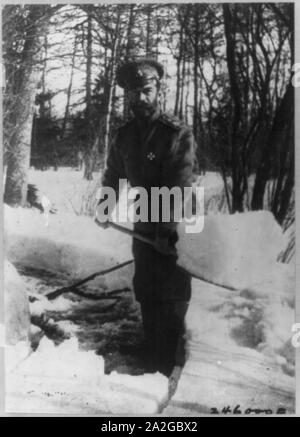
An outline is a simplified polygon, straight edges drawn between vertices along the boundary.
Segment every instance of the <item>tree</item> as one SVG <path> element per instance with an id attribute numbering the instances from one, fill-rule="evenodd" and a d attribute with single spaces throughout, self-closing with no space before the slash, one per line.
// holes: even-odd
<path id="1" fill-rule="evenodd" d="M 25 206 L 27 194 L 27 175 L 29 167 L 30 157 L 31 134 L 34 111 L 35 91 L 37 87 L 40 63 L 40 50 L 41 44 L 40 37 L 44 36 L 52 7 L 41 5 L 27 5 L 25 6 L 5 6 L 3 10 L 4 59 L 7 75 L 6 89 L 4 95 L 4 133 L 6 149 L 5 154 L 5 161 L 7 165 L 6 178 L 4 194 L 4 201 L 13 206 Z"/>
<path id="2" fill-rule="evenodd" d="M 76 31 L 74 38 L 74 45 L 71 63 L 71 68 L 69 85 L 67 91 L 67 99 L 64 116 L 63 120 L 63 124 L 61 129 L 60 138 L 62 139 L 64 136 L 67 122 L 70 114 L 69 115 L 70 109 L 70 103 L 73 84 L 74 73 L 75 65 L 76 51 L 77 53 L 78 36 Z"/>
<path id="3" fill-rule="evenodd" d="M 232 211 L 242 211 L 245 207 L 245 197 L 249 191 L 248 180 L 251 173 L 256 174 L 256 178 L 251 205 L 252 209 L 260 209 L 264 207 L 263 201 L 267 184 L 270 178 L 275 178 L 277 188 L 281 191 L 283 179 L 288 178 L 290 187 L 294 183 L 286 162 L 292 154 L 286 152 L 293 146 L 289 139 L 293 131 L 293 94 L 291 88 L 288 84 L 290 79 L 285 73 L 288 63 L 292 58 L 289 41 L 292 37 L 292 25 L 287 25 L 287 19 L 283 22 L 276 8 L 275 13 L 273 7 L 267 4 L 247 5 L 235 5 L 223 4 L 224 28 L 226 40 L 226 59 L 230 83 L 231 105 L 231 114 L 229 140 L 229 146 L 231 154 L 232 198 Z M 279 197 L 275 195 L 269 206 L 274 213 L 278 221 L 282 222 L 282 208 L 277 205 Z M 288 196 L 285 200 L 288 204 L 292 191 L 287 189 L 284 194 Z M 284 129 L 278 137 L 277 125 Z M 283 165 L 277 166 L 279 155 Z M 290 146 L 286 148 L 285 139 Z M 279 71 L 284 72 L 280 77 Z"/>
<path id="4" fill-rule="evenodd" d="M 117 87 L 115 79 L 117 66 L 122 62 L 146 56 L 155 57 L 167 67 L 161 90 L 162 110 L 171 110 L 193 128 L 198 147 L 199 167 L 203 170 L 219 171 L 223 177 L 228 207 L 230 212 L 266 208 L 271 209 L 281 224 L 290 207 L 294 186 L 293 113 L 294 97 L 290 86 L 293 57 L 293 7 L 289 4 L 200 4 L 85 4 L 65 6 L 51 15 L 50 28 L 64 36 L 63 42 L 56 43 L 49 32 L 46 38 L 42 23 L 31 13 L 35 7 L 9 6 L 4 44 L 8 77 L 4 113 L 6 160 L 8 167 L 8 185 L 12 188 L 13 173 L 17 184 L 26 185 L 20 182 L 28 164 L 28 153 L 23 153 L 23 159 L 9 161 L 10 151 L 15 151 L 19 129 L 30 138 L 30 116 L 26 117 L 28 124 L 21 127 L 19 111 L 25 116 L 30 106 L 26 104 L 25 112 L 17 103 L 24 93 L 34 100 L 33 91 L 29 92 L 31 79 L 22 80 L 27 76 L 21 71 L 28 65 L 28 72 L 39 70 L 29 66 L 42 67 L 42 96 L 46 96 L 50 88 L 47 84 L 51 68 L 61 70 L 68 79 L 65 89 L 54 91 L 66 94 L 65 110 L 56 126 L 61 126 L 60 139 L 56 145 L 67 153 L 72 163 L 74 151 L 85 151 L 86 163 L 84 177 L 91 179 L 93 170 L 104 164 L 109 143 L 114 131 L 129 114 L 127 94 Z M 43 41 L 42 59 L 40 65 L 37 52 L 23 51 L 28 32 L 37 36 L 26 43 L 36 45 Z M 16 161 L 26 163 L 22 172 L 11 165 Z M 43 100 L 40 112 L 47 111 L 47 101 Z M 22 61 L 22 56 L 28 56 L 28 63 Z M 7 188 L 7 198 L 13 197 Z"/>
<path id="5" fill-rule="evenodd" d="M 136 15 L 135 4 L 131 4 L 129 8 L 128 26 L 127 29 L 126 40 L 127 40 L 125 49 L 124 62 L 128 62 L 129 60 L 134 59 L 134 58 L 136 51 L 136 47 L 134 33 L 134 28 Z M 129 114 L 128 93 L 128 90 L 124 90 L 124 94 L 123 113 L 125 119 L 128 118 Z"/>
<path id="6" fill-rule="evenodd" d="M 238 139 L 238 135 L 241 121 L 242 109 L 240 101 L 240 92 L 235 69 L 235 40 L 236 28 L 235 21 L 231 15 L 230 6 L 227 4 L 223 4 L 224 24 L 226 43 L 226 49 L 228 72 L 229 73 L 230 89 L 232 101 L 232 110 L 230 136 L 229 144 L 231 152 L 232 166 L 232 211 L 234 212 L 243 210 L 243 197 L 244 193 L 241 189 L 241 178 L 244 176 L 240 173 L 242 169 L 239 161 L 240 157 L 240 153 Z"/>
<path id="7" fill-rule="evenodd" d="M 84 172 L 84 178 L 88 180 L 92 180 L 93 178 L 92 172 L 93 172 L 94 155 L 93 150 L 93 145 L 94 133 L 92 113 L 92 88 L 91 79 L 92 69 L 91 71 L 92 63 L 92 45 L 93 41 L 92 34 L 92 9 L 91 5 L 87 5 L 87 27 L 86 50 L 86 107 L 85 111 L 86 127 L 87 131 L 86 136 L 86 142 L 84 156 L 85 167 Z"/>
<path id="8" fill-rule="evenodd" d="M 285 90 L 284 96 L 280 99 L 277 92 L 276 97 L 277 106 L 270 130 L 263 146 L 261 161 L 257 171 L 253 193 L 252 202 L 252 209 L 262 209 L 264 206 L 264 195 L 269 179 L 273 178 L 272 194 L 270 200 L 271 209 L 278 221 L 282 224 L 286 218 L 291 201 L 293 197 L 294 183 L 294 108 L 295 102 L 294 89 L 292 85 L 292 77 L 290 73 L 290 78 Z M 279 22 L 286 30 L 290 48 L 290 66 L 294 65 L 294 13 L 292 5 L 279 5 L 281 6 L 269 5 Z M 276 78 L 278 83 L 278 74 L 280 62 L 278 65 Z"/>

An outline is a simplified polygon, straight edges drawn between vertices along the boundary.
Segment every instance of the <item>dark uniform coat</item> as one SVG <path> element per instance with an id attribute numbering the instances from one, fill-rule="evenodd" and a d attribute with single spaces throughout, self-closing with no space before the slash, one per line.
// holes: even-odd
<path id="1" fill-rule="evenodd" d="M 175 117 L 159 113 L 144 127 L 135 119 L 118 129 L 115 139 L 110 148 L 107 161 L 107 167 L 102 180 L 103 186 L 110 186 L 117 192 L 119 185 L 119 179 L 127 179 L 132 187 L 138 186 L 143 187 L 150 193 L 151 187 L 190 187 L 193 181 L 194 173 L 196 169 L 195 144 L 191 130 Z M 149 355 L 148 363 L 153 371 L 159 370 L 168 376 L 174 365 L 184 365 L 184 348 L 183 344 L 184 320 L 191 294 L 191 278 L 189 274 L 179 268 L 176 264 L 176 256 L 161 254 L 150 245 L 133 238 L 133 252 L 135 263 L 135 273 L 133 282 L 136 299 L 140 302 L 146 342 Z M 177 223 L 171 220 L 167 222 L 147 223 L 138 222 L 134 225 L 135 231 L 153 239 L 159 237 L 168 238 L 171 246 L 175 244 L 177 237 L 176 229 Z"/>
<path id="2" fill-rule="evenodd" d="M 192 184 L 196 165 L 194 137 L 190 129 L 175 117 L 160 113 L 144 130 L 135 118 L 118 129 L 115 139 L 110 148 L 107 161 L 107 167 L 102 180 L 103 186 L 110 186 L 117 192 L 120 178 L 127 179 L 132 187 L 138 186 L 143 187 L 149 192 L 149 200 L 151 187 L 166 187 L 171 188 L 177 186 L 181 188 L 188 187 Z M 176 267 L 176 258 L 160 254 L 148 245 L 134 239 L 133 244 L 133 252 L 135 259 L 135 268 L 134 287 L 137 299 L 141 300 L 150 295 L 155 300 L 190 300 L 190 276 Z M 145 223 L 139 222 L 135 223 L 135 231 L 154 239 L 159 236 L 169 238 L 172 245 L 176 242 L 176 229 L 177 223 L 171 222 Z M 143 250 L 146 245 L 147 249 Z"/>

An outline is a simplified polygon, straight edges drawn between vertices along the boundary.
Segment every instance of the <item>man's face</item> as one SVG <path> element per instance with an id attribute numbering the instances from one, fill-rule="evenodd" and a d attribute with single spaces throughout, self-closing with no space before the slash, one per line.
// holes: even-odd
<path id="1" fill-rule="evenodd" d="M 146 85 L 135 89 L 129 90 L 128 95 L 130 109 L 131 109 L 136 117 L 142 119 L 146 119 L 152 116 L 156 110 L 158 106 L 159 102 L 159 90 L 156 81 L 153 80 Z"/>

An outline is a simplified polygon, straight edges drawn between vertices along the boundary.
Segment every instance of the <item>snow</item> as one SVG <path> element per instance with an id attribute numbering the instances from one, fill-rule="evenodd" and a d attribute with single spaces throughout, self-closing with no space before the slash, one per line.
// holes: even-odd
<path id="1" fill-rule="evenodd" d="M 98 187 L 100 186 L 101 175 L 97 173 L 93 173 L 93 181 L 88 181 L 83 179 L 83 173 L 67 167 L 58 168 L 58 171 L 45 171 L 30 169 L 29 174 L 29 182 L 37 186 L 42 194 L 47 197 L 52 204 L 61 213 L 82 214 L 86 212 L 90 202 L 94 196 Z M 50 219 L 51 222 L 52 215 Z"/>
<path id="2" fill-rule="evenodd" d="M 224 187 L 224 182 L 221 174 L 213 172 L 207 172 L 203 175 L 199 175 L 197 179 L 196 185 L 199 186 L 204 187 L 205 196 L 204 197 L 204 210 L 206 215 L 225 213 L 228 213 L 228 209 Z M 227 183 L 230 185 L 229 177 Z"/>
<path id="3" fill-rule="evenodd" d="M 201 234 L 183 234 L 184 222 L 180 226 L 180 236 L 178 244 L 179 264 L 206 280 L 193 279 L 193 293 L 186 320 L 186 341 L 187 359 L 176 392 L 162 414 L 196 415 L 210 412 L 211 408 L 234 407 L 238 404 L 243 408 L 286 408 L 289 413 L 294 411 L 294 388 L 295 352 L 291 345 L 291 327 L 294 321 L 295 277 L 294 264 L 282 264 L 275 261 L 285 242 L 281 229 L 269 212 L 256 212 L 228 216 L 219 214 L 205 217 L 204 230 Z M 76 339 L 76 327 L 69 319 L 56 323 L 72 337 L 56 346 L 47 338 L 42 339 L 37 350 L 32 352 L 22 343 L 6 349 L 7 393 L 6 397 L 7 411 L 68 413 L 152 414 L 159 412 L 168 400 L 168 379 L 159 374 L 126 375 L 115 372 L 105 376 L 103 358 L 91 350 L 81 350 Z M 114 230 L 96 227 L 91 217 L 74 215 L 69 199 L 80 209 L 80 200 L 87 189 L 92 193 L 96 189 L 97 181 L 81 184 L 82 173 L 65 170 L 57 172 L 31 172 L 31 182 L 35 182 L 57 208 L 58 214 L 49 216 L 49 226 L 45 226 L 44 216 L 36 211 L 5 207 L 5 248 L 7 257 L 11 262 L 39 269 L 60 273 L 67 283 L 131 258 L 131 238 Z M 50 302 L 40 295 L 38 300 L 30 304 L 31 315 L 39 316 L 45 312 L 71 312 L 81 305 L 84 313 L 91 315 L 95 302 L 80 303 L 65 295 Z M 89 291 L 128 287 L 132 288 L 133 265 L 89 283 Z M 219 191 L 221 179 L 211 174 L 204 179 L 212 192 Z M 40 289 L 38 282 L 30 281 L 27 286 L 31 286 L 30 293 L 38 294 Z M 107 333 L 112 329 L 119 329 L 115 321 L 102 324 Z"/>
<path id="4" fill-rule="evenodd" d="M 97 192 L 101 185 L 101 173 L 93 173 L 93 181 L 83 180 L 83 171 L 74 171 L 73 169 L 65 167 L 66 168 L 59 168 L 58 171 L 43 171 L 30 169 L 29 174 L 29 182 L 37 186 L 42 194 L 46 196 L 60 213 L 93 214 L 93 207 L 95 203 Z M 204 187 L 205 191 L 205 209 L 207 213 L 214 213 L 218 212 L 220 197 L 224 196 L 224 183 L 220 174 L 213 172 L 206 172 L 205 174 L 198 177 L 197 185 Z"/>
<path id="5" fill-rule="evenodd" d="M 177 390 L 163 414 L 177 415 L 210 413 L 214 407 L 219 411 L 228 406 L 233 410 L 238 404 L 243 412 L 250 408 L 271 409 L 275 413 L 281 407 L 290 413 L 294 413 L 294 391 L 295 351 L 291 345 L 291 328 L 294 318 L 294 309 L 288 306 L 284 297 L 286 291 L 282 289 L 282 298 L 274 302 L 272 293 L 256 299 L 253 294 L 242 291 L 238 293 L 194 279 L 193 286 L 193 295 L 186 319 L 186 346 L 188 359 L 181 375 Z M 281 271 L 286 280 L 288 275 Z M 276 286 L 276 278 L 272 284 Z"/>
<path id="6" fill-rule="evenodd" d="M 41 339 L 37 352 L 32 354 L 29 360 L 22 364 L 22 372 L 29 377 L 42 378 L 47 377 L 58 381 L 71 377 L 81 379 L 82 382 L 90 378 L 96 382 L 98 378 L 104 375 L 104 363 L 103 358 L 98 356 L 93 352 L 83 352 L 78 349 L 78 342 L 75 337 L 65 341 L 56 347 L 53 342 L 45 338 Z M 54 359 L 56 354 L 58 359 Z"/>
<path id="7" fill-rule="evenodd" d="M 178 264 L 197 276 L 221 285 L 237 288 L 243 288 L 251 285 L 267 275 L 270 268 L 276 260 L 286 241 L 279 226 L 268 211 L 242 213 L 241 214 L 206 216 L 202 233 L 190 234 L 185 233 L 185 222 L 179 225 L 179 240 L 176 246 L 179 255 Z M 13 209 L 5 206 L 5 215 L 6 247 L 8 257 L 14 262 L 26 259 L 27 264 L 50 271 L 66 273 L 74 277 L 81 277 L 96 272 L 102 265 L 104 269 L 131 258 L 131 242 L 130 237 L 112 229 L 105 230 L 95 225 L 92 218 L 76 216 L 64 213 L 52 217 L 50 226 L 45 229 L 42 214 L 32 210 Z M 119 282 L 118 273 L 113 277 Z"/>
<path id="8" fill-rule="evenodd" d="M 69 299 L 66 298 L 62 296 L 59 296 L 59 297 L 52 301 L 49 300 L 45 297 L 39 297 L 39 299 L 30 304 L 30 309 L 31 315 L 35 316 L 39 316 L 45 312 L 45 311 L 54 312 L 58 312 L 71 310 L 76 304 Z"/>
<path id="9" fill-rule="evenodd" d="M 43 215 L 35 210 L 16 208 L 16 209 L 5 206 L 4 214 L 5 222 L 5 248 L 8 258 L 15 263 L 25 259 L 27 265 L 40 269 L 67 274 L 74 278 L 80 278 L 122 262 L 131 258 L 131 246 L 130 237 L 110 229 L 104 230 L 96 225 L 91 217 L 78 217 L 68 213 L 62 213 L 52 216 L 48 227 L 45 227 Z"/>
<path id="10" fill-rule="evenodd" d="M 189 234 L 185 232 L 185 221 L 178 226 L 179 239 L 175 247 L 179 255 L 178 264 L 196 276 L 215 283 L 221 285 L 240 289 L 251 285 L 267 275 L 286 242 L 281 229 L 270 212 L 266 211 L 259 211 L 228 215 L 212 215 L 204 217 L 204 227 L 202 232 Z"/>
<path id="11" fill-rule="evenodd" d="M 5 306 L 6 344 L 14 345 L 20 341 L 28 341 L 30 328 L 30 316 L 29 303 L 27 297 L 26 286 L 24 282 L 20 277 L 14 266 L 6 260 L 4 260 L 4 302 Z"/>
<path id="12" fill-rule="evenodd" d="M 76 328 L 70 321 L 60 321 L 55 325 L 72 336 L 69 340 L 64 340 L 58 347 L 46 337 L 42 338 L 35 353 L 30 348 L 28 342 L 19 342 L 14 346 L 7 346 L 5 352 L 6 384 L 6 411 L 29 413 L 35 412 L 44 413 L 72 413 L 141 414 L 153 414 L 158 412 L 166 401 L 168 396 L 168 379 L 160 374 L 146 374 L 138 376 L 125 375 L 114 372 L 108 375 L 104 375 L 104 359 L 93 351 L 80 350 L 77 339 L 74 335 Z M 76 307 L 82 306 L 82 302 L 75 302 L 63 296 L 49 302 L 44 296 L 35 294 L 39 298 L 30 304 L 30 312 L 32 317 L 39 317 L 47 311 L 52 313 L 59 312 L 69 312 Z M 6 268 L 6 283 L 22 285 L 23 289 L 31 293 L 29 284 L 25 284 L 20 277 L 15 268 Z M 46 267 L 52 268 L 57 261 L 50 256 Z M 49 240 L 45 239 L 43 250 L 46 252 Z M 34 211 L 30 211 L 32 220 L 36 219 Z M 48 325 L 54 325 L 54 320 L 48 319 Z M 31 335 L 37 332 L 36 328 L 32 328 Z M 89 303 L 92 311 L 95 303 Z M 19 219 L 22 211 L 17 210 Z M 22 257 L 18 252 L 18 261 Z M 84 310 L 88 311 L 88 304 Z M 47 229 L 43 228 L 46 234 Z"/>
<path id="13" fill-rule="evenodd" d="M 30 355 L 31 351 L 30 345 L 25 341 L 21 341 L 14 345 L 6 345 L 5 348 L 5 371 L 7 375 L 10 371 L 14 371 L 16 367 Z"/>
<path id="14" fill-rule="evenodd" d="M 77 338 L 73 338 L 66 340 L 59 346 L 55 346 L 53 342 L 46 338 L 42 339 L 36 352 L 32 353 L 27 359 L 21 362 L 13 372 L 7 372 L 6 383 L 7 396 L 6 401 L 6 411 L 29 413 L 35 412 L 44 413 L 69 413 L 78 414 L 85 412 L 97 414 L 101 413 L 112 414 L 156 414 L 167 398 L 168 388 L 168 379 L 160 374 L 149 374 L 138 376 L 123 375 L 113 372 L 109 375 L 104 375 L 104 359 L 91 351 L 83 351 L 79 350 Z"/>

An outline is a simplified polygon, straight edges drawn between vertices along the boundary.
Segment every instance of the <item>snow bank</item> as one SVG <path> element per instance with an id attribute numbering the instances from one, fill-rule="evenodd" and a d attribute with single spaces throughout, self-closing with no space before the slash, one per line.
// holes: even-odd
<path id="1" fill-rule="evenodd" d="M 31 266 L 37 269 L 43 269 L 57 273 L 67 274 L 74 278 L 86 276 L 96 271 L 108 268 L 131 258 L 131 238 L 112 229 L 104 230 L 96 226 L 92 218 L 86 217 L 79 217 L 65 213 L 51 216 L 49 226 L 46 228 L 44 217 L 38 211 L 19 208 L 15 209 L 5 206 L 5 247 L 8 258 L 13 262 L 23 263 L 27 266 Z M 131 280 L 131 270 L 122 268 L 122 272 L 116 273 L 115 278 L 121 275 L 127 285 Z M 124 270 L 129 273 L 124 277 Z"/>
<path id="2" fill-rule="evenodd" d="M 219 347 L 226 344 L 230 349 L 242 346 L 258 352 L 263 352 L 280 363 L 289 361 L 290 365 L 294 366 L 295 362 L 294 351 L 287 350 L 286 345 L 290 344 L 291 350 L 291 327 L 294 322 L 295 312 L 294 296 L 295 292 L 295 270 L 293 266 L 276 263 L 269 272 L 269 277 L 264 281 L 250 288 L 241 289 L 238 293 L 210 285 L 205 287 L 203 282 L 194 280 L 193 285 L 193 300 L 188 313 L 187 322 L 191 332 L 191 342 L 203 341 L 203 333 L 209 340 L 210 344 Z"/>
<path id="3" fill-rule="evenodd" d="M 295 391 L 294 371 L 295 367 L 295 352 L 291 345 L 291 327 L 294 320 L 294 309 L 290 305 L 290 290 L 294 288 L 294 277 L 292 268 L 286 265 L 287 269 L 280 269 L 273 275 L 275 268 L 270 273 L 270 280 L 267 287 L 262 283 L 253 290 L 230 291 L 198 280 L 193 280 L 193 294 L 186 320 L 186 347 L 188 359 L 184 368 L 175 394 L 163 414 L 180 415 L 188 414 L 211 413 L 216 407 L 220 414 L 223 408 L 229 406 L 232 411 L 238 404 L 244 413 L 248 408 L 257 409 L 271 409 L 275 414 L 280 407 L 291 413 L 294 413 Z M 281 275 L 280 286 L 277 281 Z"/>
<path id="4" fill-rule="evenodd" d="M 88 181 L 83 178 L 83 171 L 77 171 L 72 168 L 63 167 L 58 169 L 58 171 L 48 170 L 45 171 L 30 169 L 29 174 L 29 182 L 37 186 L 40 192 L 46 195 L 54 205 L 59 213 L 84 214 L 89 207 L 89 203 L 95 195 L 96 188 L 100 185 L 101 175 L 100 173 L 93 173 L 93 181 Z"/>
<path id="5" fill-rule="evenodd" d="M 284 264 L 276 263 L 268 272 L 268 277 L 259 283 L 255 283 L 252 287 L 244 289 L 240 292 L 240 298 L 243 299 L 241 306 L 247 306 L 249 310 L 252 309 L 248 318 L 252 321 L 252 325 L 255 329 L 257 340 L 256 349 L 274 358 L 278 364 L 282 366 L 283 371 L 288 374 L 294 375 L 295 369 L 295 351 L 291 343 L 291 328 L 293 323 L 295 323 L 295 268 L 294 264 Z"/>
<path id="6" fill-rule="evenodd" d="M 6 338 L 6 343 L 12 345 L 13 345 L 21 341 L 28 341 L 30 328 L 30 319 L 29 304 L 26 291 L 26 286 L 13 265 L 5 259 L 4 264 L 4 290 L 5 316 Z"/>
<path id="7" fill-rule="evenodd" d="M 20 343 L 6 350 L 6 411 L 14 411 L 47 413 L 132 414 L 155 414 L 166 401 L 168 394 L 168 380 L 162 374 L 136 376 L 120 375 L 115 372 L 110 375 L 104 375 L 104 359 L 94 353 L 79 350 L 77 340 L 73 339 L 65 341 L 58 347 L 44 337 L 35 353 Z M 5 229 L 6 253 L 11 260 L 24 265 L 68 275 L 75 279 L 106 268 L 131 258 L 131 239 L 113 230 L 103 230 L 95 225 L 91 218 L 64 214 L 51 215 L 49 226 L 46 227 L 43 215 L 33 210 L 14 209 L 5 206 Z M 32 315 L 40 316 L 45 310 L 69 312 L 78 304 L 62 296 L 51 302 L 41 296 L 30 305 Z M 125 268 L 101 280 L 101 288 L 120 288 L 131 285 L 132 268 Z M 73 327 L 68 325 L 68 332 L 72 335 Z"/>
<path id="8" fill-rule="evenodd" d="M 196 185 L 204 188 L 205 195 L 204 196 L 204 210 L 206 215 L 225 213 L 228 214 L 228 209 L 223 179 L 220 173 L 214 172 L 207 172 L 203 175 L 199 175 L 197 179 Z M 231 187 L 231 182 L 229 176 L 227 179 L 227 184 Z"/>
<path id="9" fill-rule="evenodd" d="M 48 170 L 45 171 L 30 169 L 29 174 L 29 182 L 36 185 L 42 193 L 46 195 L 56 207 L 59 213 L 77 213 L 83 214 L 92 210 L 92 207 L 95 203 L 95 195 L 97 190 L 101 185 L 101 173 L 93 173 L 93 181 L 88 181 L 83 178 L 83 171 L 77 171 L 72 168 L 59 168 L 58 171 Z M 198 176 L 198 180 L 197 185 L 202 185 L 205 189 L 205 201 L 207 204 L 208 213 L 213 212 L 217 212 L 220 208 L 220 198 L 224 190 L 224 183 L 221 175 L 216 172 L 206 172 L 205 175 Z"/>
<path id="10" fill-rule="evenodd" d="M 270 212 L 264 211 L 228 215 L 205 216 L 203 232 L 190 234 L 185 233 L 185 222 L 181 223 L 178 229 L 179 237 L 176 247 L 179 255 L 178 264 L 193 274 L 199 277 L 217 284 L 239 289 L 249 286 L 267 276 L 270 269 L 275 262 L 286 242 L 281 229 Z"/>
<path id="11" fill-rule="evenodd" d="M 29 359 L 22 364 L 22 372 L 28 377 L 36 378 L 41 380 L 48 379 L 56 379 L 58 384 L 69 378 L 76 380 L 77 379 L 87 383 L 90 379 L 97 383 L 100 381 L 100 377 L 104 375 L 104 362 L 103 357 L 97 355 L 93 352 L 80 351 L 78 347 L 78 340 L 74 337 L 61 343 L 59 346 L 55 346 L 53 342 L 44 337 L 41 341 L 36 352 L 32 353 Z"/>
<path id="12" fill-rule="evenodd" d="M 5 370 L 9 371 L 13 369 L 21 362 L 27 358 L 31 351 L 29 339 L 31 332 L 29 303 L 27 296 L 27 287 L 15 268 L 11 263 L 4 259 L 4 283 L 5 323 Z"/>
<path id="13" fill-rule="evenodd" d="M 30 304 L 30 312 L 32 316 L 40 316 L 46 312 L 46 311 L 51 312 L 66 312 L 71 311 L 74 307 L 78 305 L 74 302 L 62 296 L 60 296 L 55 299 L 51 301 L 46 298 L 47 297 L 37 296 L 39 298 Z"/>
<path id="14" fill-rule="evenodd" d="M 7 411 L 30 413 L 34 412 L 45 413 L 80 413 L 133 414 L 156 414 L 167 398 L 168 392 L 168 382 L 167 378 L 158 373 L 138 376 L 121 375 L 115 372 L 110 375 L 104 375 L 104 362 L 102 357 L 98 356 L 93 352 L 79 351 L 78 342 L 75 338 L 65 341 L 57 348 L 50 340 L 43 338 L 37 351 L 33 353 L 12 372 L 7 374 L 7 390 L 6 405 Z"/>
<path id="15" fill-rule="evenodd" d="M 178 248 L 180 264 L 198 276 L 237 289 L 232 291 L 194 279 L 192 298 L 187 317 L 187 362 L 183 370 L 176 393 L 165 414 L 183 411 L 187 414 L 209 413 L 211 408 L 221 408 L 227 405 L 276 409 L 282 406 L 292 413 L 294 406 L 294 352 L 290 346 L 290 328 L 294 320 L 294 303 L 295 285 L 293 266 L 275 263 L 284 241 L 281 230 L 269 212 L 206 217 L 204 231 L 200 234 L 183 234 L 181 226 Z M 8 375 L 7 406 L 9 411 L 82 413 L 149 414 L 157 412 L 167 399 L 168 381 L 161 375 L 128 376 L 116 374 L 103 375 L 103 359 L 89 352 L 79 351 L 77 343 L 73 339 L 57 347 L 47 342 Z M 51 217 L 49 227 L 45 227 L 44 217 L 35 211 L 6 208 L 6 251 L 11 260 L 25 263 L 34 267 L 81 277 L 131 258 L 131 242 L 129 237 L 110 229 L 106 230 L 96 227 L 91 218 L 62 214 Z M 130 283 L 133 269 L 122 269 L 116 274 L 111 275 L 116 288 Z M 49 306 L 49 310 L 56 308 L 66 310 L 71 303 L 62 298 Z M 45 301 L 32 304 L 36 313 L 43 312 Z M 62 371 L 63 379 L 54 376 L 57 371 Z"/>
<path id="16" fill-rule="evenodd" d="M 73 277 L 81 277 L 131 258 L 131 237 L 111 229 L 104 230 L 96 226 L 90 217 L 77 217 L 70 214 L 61 214 L 51 217 L 50 226 L 45 228 L 44 217 L 36 211 L 5 207 L 6 254 L 12 262 L 22 262 L 35 267 L 71 275 Z M 239 214 L 206 216 L 202 233 L 186 234 L 183 222 L 179 226 L 179 240 L 176 246 L 179 255 L 178 264 L 196 276 L 218 284 L 240 289 L 249 286 L 265 277 L 286 242 L 280 227 L 270 213 L 266 211 Z M 123 286 L 130 285 L 132 278 L 133 270 L 129 268 L 112 275 L 116 283 L 120 283 L 120 278 L 124 277 Z"/>

